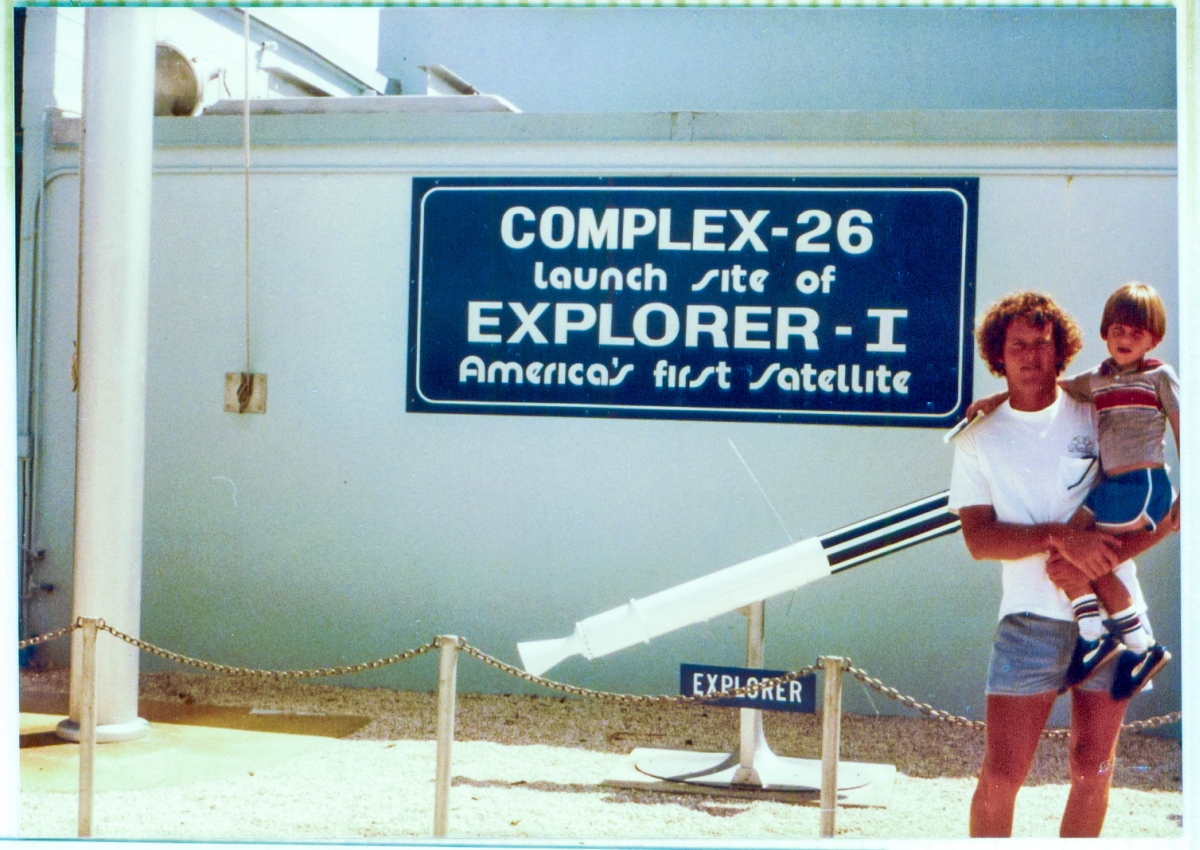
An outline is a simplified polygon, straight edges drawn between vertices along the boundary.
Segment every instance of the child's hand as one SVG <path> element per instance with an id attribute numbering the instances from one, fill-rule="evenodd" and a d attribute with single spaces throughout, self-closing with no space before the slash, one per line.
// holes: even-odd
<path id="1" fill-rule="evenodd" d="M 1169 530 L 1176 532 L 1180 531 L 1181 523 L 1181 517 L 1180 498 L 1177 496 L 1168 515 L 1167 523 Z"/>
<path id="2" fill-rule="evenodd" d="M 968 420 L 972 420 L 980 413 L 989 414 L 1002 404 L 1008 397 L 1008 393 L 998 393 L 973 401 L 968 408 L 965 415 Z"/>

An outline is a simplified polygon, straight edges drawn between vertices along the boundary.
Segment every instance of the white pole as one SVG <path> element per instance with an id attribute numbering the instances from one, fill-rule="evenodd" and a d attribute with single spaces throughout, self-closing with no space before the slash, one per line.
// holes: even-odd
<path id="1" fill-rule="evenodd" d="M 80 699 L 81 707 L 80 751 L 79 760 L 78 838 L 92 837 L 93 827 L 94 777 L 94 761 L 96 738 L 96 666 L 97 621 L 93 619 L 84 619 L 82 625 L 82 682 Z"/>
<path id="2" fill-rule="evenodd" d="M 100 619 L 135 637 L 140 631 L 142 525 L 144 480 L 145 389 L 155 62 L 154 10 L 146 8 L 90 8 L 86 17 L 81 161 L 79 381 L 77 421 L 73 616 Z M 146 734 L 148 724 L 137 716 L 138 650 L 120 641 L 110 641 L 97 649 L 97 740 L 126 740 Z M 73 638 L 70 717 L 59 726 L 59 735 L 73 739 L 78 736 L 81 640 Z"/>
<path id="3" fill-rule="evenodd" d="M 732 784 L 762 787 L 763 781 L 755 766 L 755 756 L 761 747 L 765 749 L 762 713 L 761 709 L 741 708 L 739 712 L 740 727 L 739 754 L 739 766 L 732 779 Z M 765 655 L 764 645 L 765 627 L 765 602 L 758 601 L 741 609 L 747 618 L 747 668 L 762 669 Z"/>
<path id="4" fill-rule="evenodd" d="M 1200 4 L 1195 0 L 1176 0 L 1177 154 L 1179 279 L 1178 284 L 1180 314 L 1177 327 L 1189 330 L 1179 333 L 1179 374 L 1188 376 L 1189 391 L 1182 393 L 1180 417 L 1185 431 L 1194 435 L 1200 416 L 1195 391 L 1195 376 L 1200 373 L 1200 340 L 1189 331 L 1200 318 Z M 1182 517 L 1179 547 L 1181 562 L 1179 568 L 1181 598 L 1191 602 L 1193 611 L 1200 585 L 1197 579 L 1197 526 L 1200 516 L 1193 497 L 1181 503 Z M 1189 450 L 1180 457 L 1180 490 L 1195 493 L 1200 483 L 1200 464 L 1194 438 L 1188 438 Z M 1183 740 L 1183 762 L 1194 771 L 1200 760 L 1200 747 L 1192 734 Z M 1183 654 L 1200 649 L 1200 629 L 1192 616 L 1190 629 L 1185 627 L 1182 636 Z M 1195 687 L 1181 687 L 1182 711 L 1192 717 L 1198 704 Z M 1188 817 L 1193 821 L 1200 812 L 1193 796 Z"/>
<path id="5" fill-rule="evenodd" d="M 451 778 L 451 750 L 454 734 L 456 689 L 456 674 L 458 637 L 451 635 L 441 635 L 440 639 L 440 649 L 435 794 L 434 837 L 443 837 L 447 835 Z"/>
<path id="6" fill-rule="evenodd" d="M 834 837 L 837 802 L 837 772 L 840 744 L 841 697 L 843 659 L 836 657 L 825 657 L 823 661 L 824 683 L 823 714 L 823 727 L 820 804 L 820 837 Z"/>

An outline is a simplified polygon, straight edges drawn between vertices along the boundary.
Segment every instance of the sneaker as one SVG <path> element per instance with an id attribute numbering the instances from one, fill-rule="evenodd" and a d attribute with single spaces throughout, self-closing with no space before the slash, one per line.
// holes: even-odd
<path id="1" fill-rule="evenodd" d="M 1172 656 L 1161 643 L 1155 643 L 1144 653 L 1138 653 L 1128 650 L 1121 652 L 1111 691 L 1114 700 L 1120 701 L 1128 699 L 1137 694 L 1161 668 L 1168 663 Z"/>
<path id="2" fill-rule="evenodd" d="M 1065 676 L 1065 680 L 1059 691 L 1060 694 L 1085 681 L 1106 664 L 1116 658 L 1124 647 L 1111 633 L 1106 633 L 1096 640 L 1088 640 L 1082 637 L 1078 638 Z"/>

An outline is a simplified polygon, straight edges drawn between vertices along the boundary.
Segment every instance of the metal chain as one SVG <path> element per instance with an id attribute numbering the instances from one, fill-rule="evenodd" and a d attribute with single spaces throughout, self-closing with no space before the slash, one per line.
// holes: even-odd
<path id="1" fill-rule="evenodd" d="M 904 695 L 895 689 L 884 685 L 880 680 L 871 677 L 863 670 L 851 666 L 847 669 L 859 681 L 891 699 L 932 718 L 979 730 L 986 729 L 986 724 L 982 721 L 974 720 L 935 709 L 929 704 L 920 702 L 913 697 Z M 1180 722 L 1183 714 L 1177 711 L 1163 715 L 1127 723 L 1121 726 L 1121 731 L 1137 731 Z M 1069 736 L 1069 728 L 1042 730 L 1042 736 L 1049 738 L 1063 738 Z"/>
<path id="2" fill-rule="evenodd" d="M 700 696 L 646 695 L 604 692 L 559 682 L 528 673 L 504 662 L 468 644 L 460 637 L 459 649 L 490 666 L 529 683 L 572 695 L 610 701 L 637 704 L 662 703 L 668 704 L 697 703 L 708 703 L 714 700 L 743 696 L 815 673 L 819 664 L 801 668 L 783 675 L 727 691 L 717 692 Z"/>
<path id="3" fill-rule="evenodd" d="M 469 644 L 461 637 L 457 639 L 458 649 L 492 667 L 528 683 L 575 696 L 633 704 L 658 704 L 710 703 L 715 700 L 744 696 L 813 674 L 833 659 L 819 655 L 815 664 L 791 671 L 783 675 L 731 690 L 698 696 L 646 695 L 606 692 L 559 682 L 531 674 L 498 659 Z M 167 650 L 126 634 L 108 625 L 100 618 L 97 628 L 151 655 L 180 664 L 215 673 L 233 676 L 284 679 L 324 678 L 358 673 L 381 668 L 412 659 L 440 647 L 443 639 L 439 636 L 417 648 L 368 662 L 351 665 L 303 670 L 265 670 L 224 665 L 193 658 Z M 853 666 L 850 658 L 841 658 L 840 662 L 843 668 L 866 686 L 903 705 L 933 719 L 978 730 L 985 729 L 985 722 L 955 715 L 935 708 L 884 684 L 861 669 Z M 1181 722 L 1182 712 L 1177 712 L 1122 724 L 1121 731 L 1137 731 Z M 82 626 L 84 618 L 78 617 L 72 625 L 18 642 L 18 650 L 50 642 L 65 636 Z M 1068 729 L 1043 730 L 1043 737 L 1058 738 L 1069 735 Z"/>
<path id="4" fill-rule="evenodd" d="M 69 634 L 75 630 L 78 626 L 78 622 L 71 625 L 52 632 L 31 637 L 27 639 L 18 641 L 18 650 L 23 649 L 56 640 Z"/>
<path id="5" fill-rule="evenodd" d="M 188 657 L 156 646 L 124 633 L 99 620 L 96 627 L 151 655 L 191 667 L 225 675 L 245 677 L 260 677 L 280 680 L 288 679 L 323 678 L 358 673 L 381 668 L 412 659 L 437 648 L 441 641 L 437 639 L 417 648 L 368 662 L 351 665 L 303 670 L 265 670 L 224 665 Z"/>
<path id="6" fill-rule="evenodd" d="M 853 676 L 865 685 L 894 700 L 905 706 L 935 719 L 958 725 L 980 730 L 985 728 L 984 722 L 950 714 L 949 712 L 935 709 L 929 704 L 920 702 L 913 697 L 901 694 L 898 690 L 884 685 L 880 680 L 869 676 L 865 671 L 850 665 L 847 669 Z"/>

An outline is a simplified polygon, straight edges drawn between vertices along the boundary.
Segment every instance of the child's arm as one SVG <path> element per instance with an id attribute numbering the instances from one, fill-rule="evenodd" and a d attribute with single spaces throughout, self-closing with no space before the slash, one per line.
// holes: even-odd
<path id="1" fill-rule="evenodd" d="M 1007 400 L 1009 396 L 1007 390 L 972 401 L 965 414 L 967 419 L 972 420 L 979 413 L 989 414 Z M 1058 386 L 1076 400 L 1082 402 L 1090 402 L 1091 398 L 1081 386 L 1080 382 L 1073 378 L 1062 378 L 1057 381 Z"/>
<path id="2" fill-rule="evenodd" d="M 1008 399 L 1009 395 L 1008 391 L 1002 391 L 973 401 L 966 411 L 965 415 L 968 420 L 973 420 L 979 413 L 989 414 L 1002 404 Z"/>
<path id="3" fill-rule="evenodd" d="M 1093 403 L 1093 398 L 1090 392 L 1088 376 L 1088 372 L 1069 378 L 1061 378 L 1056 382 L 1060 388 L 1075 400 L 1082 403 Z"/>

